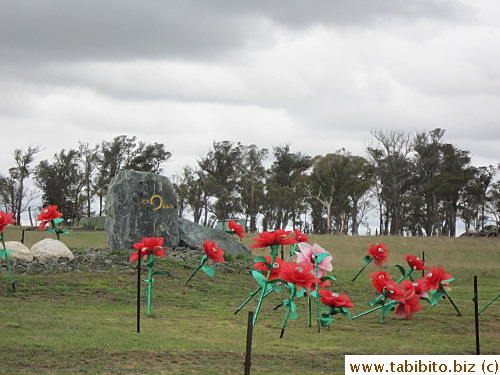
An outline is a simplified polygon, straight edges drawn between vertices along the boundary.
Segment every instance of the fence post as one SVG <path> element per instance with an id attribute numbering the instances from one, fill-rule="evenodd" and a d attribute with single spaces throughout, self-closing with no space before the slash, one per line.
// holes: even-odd
<path id="1" fill-rule="evenodd" d="M 249 311 L 248 314 L 247 332 L 246 349 L 245 364 L 244 362 L 245 369 L 244 374 L 246 375 L 250 375 L 251 359 L 252 340 L 253 332 L 253 311 Z"/>
<path id="2" fill-rule="evenodd" d="M 480 356 L 480 347 L 479 326 L 479 318 L 478 297 L 477 276 L 474 276 L 474 295 L 473 299 L 474 303 L 475 325 L 476 341 L 476 354 Z"/>
<path id="3" fill-rule="evenodd" d="M 142 252 L 140 248 L 138 251 L 139 255 L 138 259 L 138 263 L 137 270 L 138 268 L 137 277 L 137 333 L 140 333 L 140 307 L 141 303 L 140 299 L 141 291 L 141 268 Z"/>
<path id="4" fill-rule="evenodd" d="M 24 244 L 25 236 L 25 229 L 22 229 L 22 232 L 21 243 Z"/>

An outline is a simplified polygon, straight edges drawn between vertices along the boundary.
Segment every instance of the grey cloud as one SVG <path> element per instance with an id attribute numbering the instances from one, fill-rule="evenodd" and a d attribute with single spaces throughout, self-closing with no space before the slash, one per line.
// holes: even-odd
<path id="1" fill-rule="evenodd" d="M 287 0 L 269 1 L 259 0 L 249 1 L 217 0 L 213 1 L 191 0 L 113 0 L 103 1 L 91 0 L 81 1 L 59 0 L 46 1 L 30 0 L 17 1 L 3 0 L 0 4 L 0 61 L 31 62 L 80 60 L 103 61 L 174 58 L 183 59 L 212 59 L 243 47 L 256 40 L 263 42 L 270 36 L 265 27 L 266 23 L 288 28 L 303 28 L 318 24 L 340 27 L 350 25 L 364 25 L 390 18 L 414 19 L 424 17 L 428 18 L 461 19 L 464 5 L 453 0 L 438 1 L 434 0 L 407 1 L 403 0 L 331 0 L 317 1 Z"/>

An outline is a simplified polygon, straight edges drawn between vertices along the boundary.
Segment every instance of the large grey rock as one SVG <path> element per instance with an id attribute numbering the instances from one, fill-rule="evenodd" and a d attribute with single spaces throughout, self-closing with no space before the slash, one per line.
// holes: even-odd
<path id="1" fill-rule="evenodd" d="M 72 260 L 74 256 L 70 249 L 62 242 L 51 238 L 45 238 L 32 246 L 31 249 L 33 256 L 33 260 L 38 260 L 44 262 L 50 262 L 57 261 L 61 258 L 66 258 Z"/>
<path id="2" fill-rule="evenodd" d="M 195 250 L 201 246 L 206 239 L 216 242 L 219 247 L 227 254 L 249 254 L 248 249 L 238 240 L 234 237 L 223 231 L 216 229 L 205 227 L 183 218 L 179 218 L 179 233 L 180 239 L 179 246 L 188 247 Z"/>
<path id="3" fill-rule="evenodd" d="M 173 186 L 167 178 L 153 173 L 141 172 L 130 170 L 125 170 L 118 173 L 111 182 L 106 197 L 106 222 L 105 227 L 108 239 L 108 246 L 112 249 L 131 249 L 133 244 L 141 241 L 142 237 L 165 237 L 165 246 L 174 247 L 178 245 L 179 239 L 177 199 Z"/>
<path id="4" fill-rule="evenodd" d="M 10 260 L 16 260 L 20 262 L 33 262 L 33 255 L 30 249 L 20 242 L 12 241 L 5 241 L 6 248 L 10 250 L 9 257 Z M 0 263 L 5 260 L 6 259 L 0 258 Z"/>

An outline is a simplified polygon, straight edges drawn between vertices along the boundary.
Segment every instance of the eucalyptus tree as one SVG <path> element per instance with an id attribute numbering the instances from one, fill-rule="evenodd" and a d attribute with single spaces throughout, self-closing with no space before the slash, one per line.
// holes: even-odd
<path id="1" fill-rule="evenodd" d="M 89 217 L 93 215 L 91 210 L 93 197 L 97 193 L 94 184 L 95 175 L 96 175 L 98 156 L 98 151 L 99 145 L 91 146 L 89 143 L 79 142 L 79 160 L 81 164 L 82 175 L 83 179 L 83 185 L 85 194 L 84 196 L 86 203 L 86 216 Z"/>
<path id="2" fill-rule="evenodd" d="M 379 198 L 381 201 L 379 205 L 387 207 L 386 218 L 386 225 L 380 228 L 383 235 L 384 234 L 398 235 L 403 233 L 404 224 L 403 219 L 403 207 L 404 199 L 409 190 L 410 182 L 412 174 L 410 156 L 413 145 L 411 134 L 400 130 L 391 130 L 387 131 L 377 130 L 373 130 L 372 133 L 378 143 L 375 147 L 368 146 L 367 151 L 375 166 L 375 170 L 380 186 L 380 191 Z M 380 223 L 384 221 L 383 217 L 384 213 L 380 211 Z M 390 230 L 388 227 L 390 223 Z"/>
<path id="3" fill-rule="evenodd" d="M 242 172 L 243 146 L 239 142 L 235 144 L 229 141 L 222 141 L 218 142 L 213 142 L 213 148 L 204 156 L 198 160 L 198 164 L 201 170 L 206 174 L 205 181 L 206 196 L 213 197 L 213 201 L 209 203 L 208 208 L 213 215 L 211 225 L 216 220 L 220 220 L 230 218 L 241 212 L 241 201 L 238 191 L 238 187 Z"/>
<path id="4" fill-rule="evenodd" d="M 13 212 L 17 225 L 21 225 L 21 214 L 27 209 L 29 205 L 36 197 L 36 192 L 25 187 L 25 180 L 30 177 L 34 170 L 31 165 L 35 158 L 36 154 L 42 151 L 41 146 L 30 146 L 26 149 L 15 149 L 14 156 L 15 166 L 9 169 L 9 176 L 0 176 L 0 196 L 7 211 Z"/>
<path id="5" fill-rule="evenodd" d="M 189 211 L 192 213 L 194 222 L 199 224 L 204 212 L 208 214 L 208 202 L 209 198 L 206 186 L 206 174 L 200 169 L 195 169 L 189 166 L 185 166 L 180 173 L 174 176 L 174 188 L 177 194 L 179 209 L 179 216 L 182 217 L 185 211 Z M 204 226 L 208 224 L 208 216 L 205 214 Z"/>
<path id="6" fill-rule="evenodd" d="M 312 198 L 319 202 L 325 214 L 326 233 L 347 234 L 350 226 L 352 234 L 358 234 L 359 224 L 361 220 L 359 216 L 359 203 L 362 198 L 366 194 L 373 183 L 374 167 L 364 157 L 354 156 L 343 149 L 322 157 L 316 157 L 309 179 L 309 192 Z M 320 206 L 312 207 L 313 211 Z"/>
<path id="7" fill-rule="evenodd" d="M 312 165 L 312 158 L 299 152 L 295 153 L 291 152 L 289 144 L 273 148 L 274 161 L 266 173 L 266 202 L 263 208 L 264 217 L 263 222 L 264 230 L 285 228 L 291 220 L 294 229 L 299 219 L 300 214 L 305 211 L 307 194 L 305 173 Z"/>
<path id="8" fill-rule="evenodd" d="M 34 175 L 35 184 L 42 192 L 42 205 L 57 205 L 60 212 L 62 212 L 65 219 L 75 221 L 83 216 L 85 202 L 85 198 L 82 193 L 84 185 L 84 174 L 80 164 L 80 154 L 78 150 L 63 150 L 54 155 L 54 159 L 52 163 L 47 160 L 41 161 L 36 168 Z"/>
<path id="9" fill-rule="evenodd" d="M 241 174 L 238 189 L 241 199 L 240 205 L 243 212 L 249 222 L 249 232 L 253 233 L 257 231 L 257 219 L 264 204 L 265 196 L 265 178 L 266 170 L 263 163 L 268 154 L 268 150 L 264 148 L 260 150 L 256 145 L 252 145 L 242 147 Z"/>

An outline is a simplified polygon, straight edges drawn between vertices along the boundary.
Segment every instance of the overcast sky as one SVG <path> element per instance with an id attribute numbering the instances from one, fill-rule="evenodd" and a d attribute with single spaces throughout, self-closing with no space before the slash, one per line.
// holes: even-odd
<path id="1" fill-rule="evenodd" d="M 174 156 L 164 167 L 164 175 L 171 176 L 186 164 L 195 165 L 198 157 L 207 153 L 213 141 L 231 140 L 268 148 L 289 143 L 292 149 L 314 156 L 345 148 L 356 155 L 365 155 L 365 146 L 373 139 L 369 131 L 375 129 L 430 130 L 439 127 L 447 130 L 444 140 L 471 152 L 473 165 L 497 164 L 500 160 L 500 7 L 499 0 L 225 0 L 84 0 L 0 0 L 0 122 L 1 126 L 0 173 L 6 175 L 13 162 L 13 149 L 37 145 L 44 147 L 35 164 L 63 149 L 76 148 L 79 140 L 95 144 L 121 134 L 133 135 L 148 143 L 161 141 Z"/>

